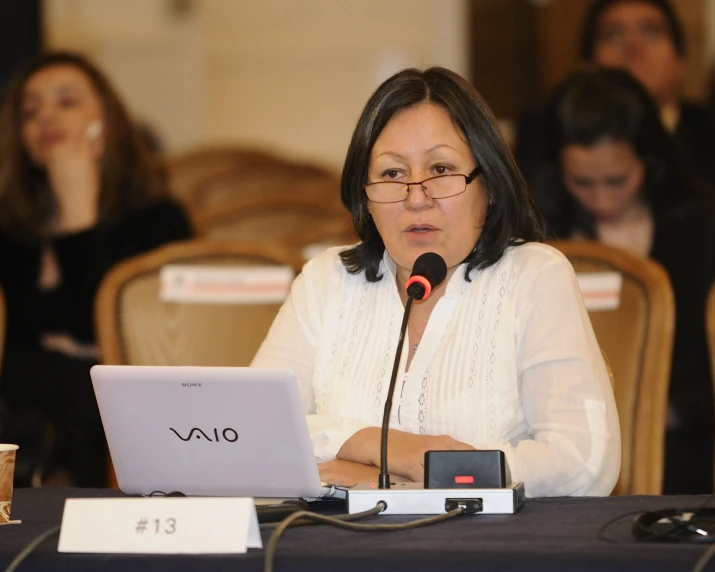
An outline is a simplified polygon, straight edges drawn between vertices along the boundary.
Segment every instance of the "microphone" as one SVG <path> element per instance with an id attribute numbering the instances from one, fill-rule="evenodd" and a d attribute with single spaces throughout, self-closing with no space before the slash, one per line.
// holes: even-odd
<path id="1" fill-rule="evenodd" d="M 405 307 L 389 388 L 385 404 L 381 432 L 381 437 L 379 489 L 390 489 L 390 477 L 387 466 L 387 443 L 389 423 L 398 370 L 410 313 L 413 301 L 427 299 L 435 287 L 439 286 L 447 276 L 447 267 L 443 257 L 430 251 L 419 256 L 414 264 L 412 273 L 406 284 L 406 289 L 408 297 Z"/>
<path id="2" fill-rule="evenodd" d="M 438 286 L 445 279 L 447 272 L 446 264 L 441 256 L 432 252 L 428 252 L 419 256 L 415 262 L 412 273 L 406 284 L 408 296 L 412 296 L 415 300 L 420 300 L 428 298 L 433 288 Z"/>

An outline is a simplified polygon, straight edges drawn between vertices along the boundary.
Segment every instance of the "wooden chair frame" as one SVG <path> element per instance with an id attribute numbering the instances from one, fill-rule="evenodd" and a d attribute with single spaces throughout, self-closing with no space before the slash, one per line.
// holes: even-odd
<path id="1" fill-rule="evenodd" d="M 339 205 L 339 196 L 340 178 L 338 174 L 319 164 L 307 162 L 297 162 L 269 155 L 263 156 L 257 154 L 254 158 L 248 157 L 241 159 L 238 154 L 235 167 L 218 170 L 195 185 L 186 197 L 192 208 L 200 212 L 216 204 L 208 199 L 213 193 L 209 192 L 217 185 L 224 186 L 231 180 L 237 180 L 244 184 L 250 180 L 249 187 L 253 185 L 264 186 L 270 189 L 275 187 L 288 185 L 297 189 L 294 194 L 303 194 L 331 199 Z M 250 197 L 241 184 L 235 195 L 236 199 Z"/>
<path id="2" fill-rule="evenodd" d="M 211 207 L 200 213 L 196 213 L 192 220 L 193 226 L 199 234 L 205 236 L 214 223 L 224 221 L 240 222 L 263 212 L 269 212 L 274 209 L 283 209 L 288 206 L 297 208 L 316 209 L 335 220 L 326 231 L 346 231 L 351 227 L 349 215 L 340 205 L 320 200 L 318 197 L 284 193 L 262 197 L 243 197 Z M 305 241 L 305 230 L 273 241 L 290 245 L 299 240 Z"/>
<path id="3" fill-rule="evenodd" d="M 125 285 L 133 278 L 158 271 L 164 265 L 178 261 L 189 261 L 215 256 L 246 256 L 269 262 L 284 264 L 299 272 L 304 262 L 300 252 L 285 246 L 273 244 L 200 240 L 191 240 L 167 245 L 153 251 L 126 260 L 111 269 L 101 283 L 95 302 L 95 326 L 102 364 L 122 365 L 127 363 L 126 354 L 119 332 L 119 319 L 117 302 Z"/>
<path id="4" fill-rule="evenodd" d="M 635 280 L 642 288 L 648 307 L 645 339 L 639 361 L 640 367 L 637 395 L 633 408 L 633 425 L 629 435 L 632 454 L 628 464 L 622 466 L 618 492 L 624 494 L 662 494 L 663 480 L 665 435 L 675 319 L 674 297 L 667 273 L 658 263 L 616 248 L 590 241 L 555 241 L 550 243 L 573 262 L 580 260 L 604 263 L 615 270 Z"/>
<path id="5" fill-rule="evenodd" d="M 165 164 L 171 180 L 177 177 L 181 178 L 188 170 L 194 172 L 194 167 L 203 174 L 198 177 L 189 177 L 196 180 L 186 188 L 182 189 L 181 198 L 191 200 L 196 188 L 215 175 L 228 172 L 246 166 L 252 166 L 282 164 L 284 160 L 271 152 L 259 148 L 235 146 L 210 146 L 197 148 L 166 158 Z M 204 168 L 208 163 L 213 168 Z"/>

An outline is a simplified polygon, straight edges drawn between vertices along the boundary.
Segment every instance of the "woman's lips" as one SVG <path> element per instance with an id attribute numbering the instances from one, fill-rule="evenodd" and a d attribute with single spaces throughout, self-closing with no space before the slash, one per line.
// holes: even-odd
<path id="1" fill-rule="evenodd" d="M 52 132 L 54 133 L 46 133 L 41 136 L 41 143 L 46 146 L 50 146 L 59 143 L 65 139 L 65 135 L 62 133 Z"/>
<path id="2" fill-rule="evenodd" d="M 416 225 L 411 225 L 406 228 L 406 232 L 426 232 L 439 230 L 437 228 L 431 225 L 427 224 L 414 224 Z"/>
<path id="3" fill-rule="evenodd" d="M 439 231 L 436 227 L 429 225 L 410 225 L 405 231 L 406 235 L 411 238 L 417 239 L 417 240 L 429 238 L 435 235 Z"/>

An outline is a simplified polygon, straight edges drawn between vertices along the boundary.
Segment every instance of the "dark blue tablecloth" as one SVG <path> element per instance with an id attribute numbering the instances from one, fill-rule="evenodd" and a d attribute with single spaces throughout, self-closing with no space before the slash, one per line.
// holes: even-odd
<path id="1" fill-rule="evenodd" d="M 275 571 L 351 571 L 382 570 L 391 572 L 488 570 L 511 571 L 539 570 L 656 572 L 662 570 L 689 571 L 706 548 L 702 545 L 638 543 L 631 536 L 629 519 L 609 528 L 608 535 L 618 544 L 611 544 L 598 539 L 599 528 L 609 520 L 631 511 L 700 506 L 708 497 L 642 497 L 529 499 L 524 509 L 516 515 L 463 517 L 430 527 L 402 532 L 376 533 L 354 533 L 323 526 L 290 529 L 280 541 L 275 566 Z M 56 553 L 57 536 L 46 542 L 20 566 L 20 571 L 153 570 L 180 571 L 262 571 L 264 551 L 251 549 L 248 554 L 228 556 L 171 556 L 73 555 Z M 119 492 L 106 490 L 45 488 L 15 490 L 12 517 L 23 520 L 21 525 L 0 526 L 0 570 L 4 568 L 27 543 L 44 531 L 60 523 L 64 500 L 68 497 L 97 497 L 118 496 Z M 371 522 L 404 522 L 411 517 L 372 517 Z M 263 532 L 264 545 L 271 532 Z M 715 561 L 706 569 L 715 571 Z"/>

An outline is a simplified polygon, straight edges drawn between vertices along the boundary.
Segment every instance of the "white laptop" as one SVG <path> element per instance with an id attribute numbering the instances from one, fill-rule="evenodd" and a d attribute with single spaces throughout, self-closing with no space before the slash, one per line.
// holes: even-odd
<path id="1" fill-rule="evenodd" d="M 188 495 L 316 498 L 323 496 L 344 496 L 344 489 L 322 485 L 320 480 L 294 374 L 287 370 L 217 367 L 99 366 L 91 368 L 91 377 L 119 486 L 125 493 L 147 495 L 158 491 L 166 493 L 177 491 Z"/>

